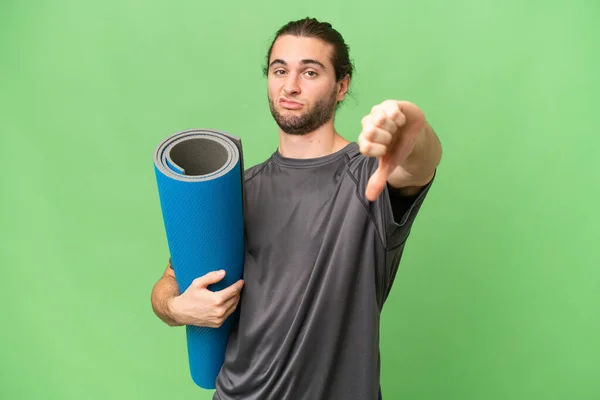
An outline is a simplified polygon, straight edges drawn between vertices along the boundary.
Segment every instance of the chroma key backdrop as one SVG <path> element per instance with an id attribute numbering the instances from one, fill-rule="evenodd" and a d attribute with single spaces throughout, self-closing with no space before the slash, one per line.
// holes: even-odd
<path id="1" fill-rule="evenodd" d="M 336 128 L 347 140 L 357 140 L 361 118 L 385 99 L 410 100 L 421 107 L 442 141 L 444 154 L 435 182 L 415 222 L 395 284 L 381 316 L 381 386 L 385 400 L 591 400 L 600 398 L 600 214 L 600 141 L 598 131 L 600 80 L 600 3 L 596 1 L 406 1 L 402 0 L 273 2 L 232 0 L 228 2 L 103 0 L 99 1 L 0 1 L 0 204 L 1 260 L 0 398 L 8 400 L 211 399 L 214 392 L 196 387 L 189 375 L 184 328 L 170 328 L 153 315 L 149 297 L 169 258 L 152 161 L 154 147 L 167 136 L 186 129 L 207 128 L 227 132 L 242 138 L 246 168 L 264 160 L 278 148 L 277 128 L 269 112 L 262 68 L 267 48 L 277 29 L 288 21 L 310 16 L 332 23 L 347 40 L 356 68 L 351 95 L 337 113 Z"/>

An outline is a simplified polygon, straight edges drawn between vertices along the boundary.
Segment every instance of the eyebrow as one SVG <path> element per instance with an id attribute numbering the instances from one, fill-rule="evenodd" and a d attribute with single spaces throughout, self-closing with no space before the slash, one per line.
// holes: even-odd
<path id="1" fill-rule="evenodd" d="M 318 61 L 319 60 L 311 59 L 304 59 L 299 63 L 302 65 L 316 65 L 322 68 L 322 69 L 326 69 L 325 65 Z M 271 62 L 269 66 L 271 67 L 275 65 L 282 65 L 286 66 L 288 65 L 284 60 L 280 59 L 276 59 Z"/>

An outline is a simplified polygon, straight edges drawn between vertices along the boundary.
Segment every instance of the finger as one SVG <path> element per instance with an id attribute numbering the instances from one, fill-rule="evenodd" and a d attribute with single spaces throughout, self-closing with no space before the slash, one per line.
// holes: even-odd
<path id="1" fill-rule="evenodd" d="M 380 169 L 377 169 L 375 173 L 369 178 L 366 189 L 365 195 L 368 201 L 375 201 L 381 193 L 385 186 L 386 178 L 383 174 Z"/>
<path id="2" fill-rule="evenodd" d="M 401 127 L 405 125 L 407 120 L 405 114 L 401 113 L 403 112 L 399 112 L 396 114 L 395 112 L 393 116 L 392 114 L 390 117 L 397 127 Z"/>
<path id="3" fill-rule="evenodd" d="M 218 271 L 213 271 L 201 277 L 195 279 L 192 284 L 200 288 L 206 288 L 210 285 L 216 283 L 220 281 L 224 278 L 225 274 L 225 270 L 220 270 Z"/>
<path id="4" fill-rule="evenodd" d="M 391 143 L 393 139 L 392 133 L 382 128 L 375 125 L 371 115 L 368 115 L 363 118 L 361 122 L 362 128 L 361 134 L 359 136 L 359 142 L 364 139 L 365 141 L 387 145 Z"/>
<path id="5" fill-rule="evenodd" d="M 392 134 L 388 131 L 381 128 L 376 127 L 370 124 L 365 127 L 361 133 L 362 137 L 367 141 L 374 143 L 380 143 L 378 144 L 388 145 L 392 143 L 393 138 Z"/>
<path id="6" fill-rule="evenodd" d="M 381 157 L 385 155 L 387 151 L 387 146 L 383 144 L 378 143 L 374 143 L 364 138 L 363 133 L 359 137 L 359 144 L 360 152 L 364 155 L 370 157 Z"/>
<path id="7" fill-rule="evenodd" d="M 422 126 L 426 120 L 425 116 L 422 110 L 414 104 L 410 102 L 404 101 L 398 101 L 397 104 L 401 111 L 407 118 L 408 124 L 417 126 L 418 127 Z"/>
<path id="8" fill-rule="evenodd" d="M 370 121 L 375 127 L 380 128 L 391 133 L 395 133 L 398 128 L 393 119 L 390 118 L 386 112 L 382 107 L 374 107 L 373 111 L 369 115 L 368 117 Z"/>
<path id="9" fill-rule="evenodd" d="M 380 160 L 379 166 L 373 175 L 369 179 L 367 183 L 365 195 L 369 201 L 375 201 L 383 191 L 385 188 L 390 171 L 389 170 L 389 164 Z"/>
<path id="10" fill-rule="evenodd" d="M 396 101 L 385 101 L 380 105 L 381 109 L 389 120 L 393 121 L 396 126 L 399 127 L 403 126 L 406 122 L 406 118 L 405 114 L 401 111 L 400 103 Z"/>
<path id="11" fill-rule="evenodd" d="M 219 327 L 235 310 L 239 302 L 239 295 L 229 300 L 226 304 L 215 308 L 213 316 L 211 319 L 213 320 L 213 327 Z"/>
<path id="12" fill-rule="evenodd" d="M 219 304 L 223 304 L 240 293 L 244 284 L 244 280 L 238 280 L 238 281 L 226 288 L 222 290 L 215 292 L 215 295 Z"/>
<path id="13" fill-rule="evenodd" d="M 238 305 L 240 300 L 240 296 L 235 296 L 235 297 L 231 299 L 224 305 L 226 308 L 225 315 L 224 313 L 224 318 L 226 318 L 234 312 Z"/>

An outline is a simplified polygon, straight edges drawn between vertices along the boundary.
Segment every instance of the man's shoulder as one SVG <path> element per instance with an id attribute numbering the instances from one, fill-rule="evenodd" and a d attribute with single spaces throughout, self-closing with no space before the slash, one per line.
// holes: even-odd
<path id="1" fill-rule="evenodd" d="M 377 166 L 377 159 L 372 157 L 368 157 L 362 154 L 357 143 L 353 141 L 348 147 L 348 151 L 346 152 L 348 159 L 348 171 L 354 176 L 360 175 L 362 173 L 370 174 L 370 173 L 374 172 Z"/>
<path id="2" fill-rule="evenodd" d="M 265 160 L 257 164 L 255 164 L 249 167 L 244 170 L 244 183 L 247 183 L 251 180 L 260 174 L 269 163 L 271 159 L 271 157 L 270 157 Z"/>

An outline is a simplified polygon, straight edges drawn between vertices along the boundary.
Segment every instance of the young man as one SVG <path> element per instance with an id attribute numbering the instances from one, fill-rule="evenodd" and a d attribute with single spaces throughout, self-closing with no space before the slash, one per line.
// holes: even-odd
<path id="1" fill-rule="evenodd" d="M 218 377 L 214 399 L 275 400 L 373 400 L 381 398 L 380 383 L 379 329 L 380 313 L 393 282 L 412 224 L 430 186 L 441 157 L 441 145 L 418 106 L 405 101 L 388 100 L 376 105 L 362 121 L 362 130 L 357 143 L 346 141 L 334 128 L 334 113 L 347 94 L 352 73 L 347 47 L 341 35 L 328 24 L 311 19 L 290 22 L 280 29 L 269 51 L 265 68 L 271 112 L 279 127 L 280 145 L 268 160 L 247 170 L 245 174 L 245 200 L 246 250 L 243 279 L 220 292 L 212 292 L 206 288 L 224 277 L 216 272 L 200 277 L 182 295 L 178 291 L 173 270 L 169 267 L 153 289 L 152 302 L 155 313 L 169 325 L 219 326 L 239 305 L 239 318 L 230 338 L 223 367 Z"/>

